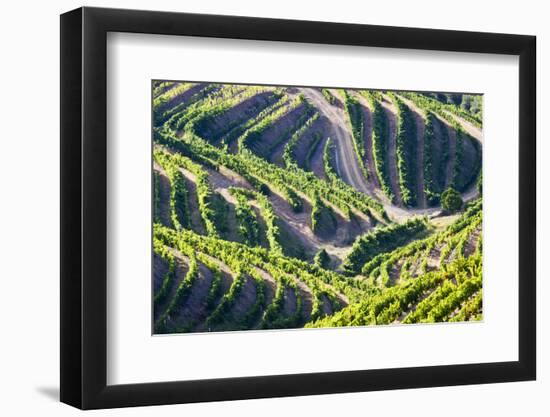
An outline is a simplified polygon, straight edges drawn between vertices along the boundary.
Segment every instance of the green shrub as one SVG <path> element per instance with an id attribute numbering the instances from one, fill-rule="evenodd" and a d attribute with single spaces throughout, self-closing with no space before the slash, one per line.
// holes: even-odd
<path id="1" fill-rule="evenodd" d="M 330 262 L 330 258 L 328 254 L 324 248 L 322 248 L 315 254 L 314 261 L 315 265 L 325 269 L 329 266 Z"/>
<path id="2" fill-rule="evenodd" d="M 328 103 L 334 105 L 336 101 L 336 98 L 332 95 L 328 89 L 323 88 L 321 91 Z"/>
<path id="3" fill-rule="evenodd" d="M 463 202 L 461 195 L 454 188 L 450 187 L 441 194 L 441 202 L 442 208 L 446 211 L 450 213 L 456 212 L 462 208 Z"/>

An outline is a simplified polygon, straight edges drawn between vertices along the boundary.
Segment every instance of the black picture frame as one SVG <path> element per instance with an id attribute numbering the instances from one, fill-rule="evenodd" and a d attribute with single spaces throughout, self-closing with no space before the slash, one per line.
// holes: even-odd
<path id="1" fill-rule="evenodd" d="M 536 376 L 536 75 L 536 38 L 532 36 L 287 20 L 84 7 L 61 15 L 61 310 L 61 401 L 82 409 L 121 407 L 335 393 L 533 380 Z M 106 246 L 107 242 L 107 122 L 106 99 L 107 92 L 106 51 L 107 32 L 121 32 L 277 41 L 514 55 L 519 56 L 519 288 L 519 361 L 506 362 L 266 376 L 107 386 L 107 304 Z"/>

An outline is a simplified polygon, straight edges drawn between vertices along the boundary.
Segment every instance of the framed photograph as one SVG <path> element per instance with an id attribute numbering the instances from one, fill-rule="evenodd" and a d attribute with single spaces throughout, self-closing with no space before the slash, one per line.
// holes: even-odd
<path id="1" fill-rule="evenodd" d="M 535 48 L 535 37 L 529 36 L 241 17 L 91 8 L 81 8 L 61 15 L 61 401 L 85 409 L 533 380 L 536 374 Z"/>

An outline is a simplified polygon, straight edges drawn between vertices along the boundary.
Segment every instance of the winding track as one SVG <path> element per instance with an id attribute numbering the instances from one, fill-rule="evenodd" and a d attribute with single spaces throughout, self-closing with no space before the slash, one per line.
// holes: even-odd
<path id="1" fill-rule="evenodd" d="M 427 207 L 423 190 L 418 194 L 421 198 L 419 208 L 406 208 L 400 207 L 401 201 L 395 162 L 391 163 L 392 148 L 395 154 L 395 138 L 396 130 L 395 111 L 388 102 L 381 102 L 388 117 L 390 132 L 390 138 L 388 154 L 390 161 L 390 177 L 396 198 L 396 204 L 390 203 L 387 198 L 381 198 L 381 193 L 374 180 L 368 181 L 363 176 L 353 145 L 350 129 L 347 123 L 344 111 L 340 108 L 329 104 L 319 90 L 312 88 L 301 88 L 300 90 L 304 95 L 329 121 L 331 125 L 331 133 L 336 145 L 336 157 L 338 173 L 346 183 L 370 196 L 378 199 L 383 205 L 389 216 L 395 221 L 405 220 L 412 215 L 436 215 L 442 210 L 438 207 Z M 463 128 L 476 139 L 482 142 L 482 131 L 459 117 L 452 115 Z M 478 197 L 477 188 L 474 183 L 462 196 L 465 201 Z M 366 114 L 370 116 L 370 108 L 363 96 L 355 94 Z M 413 111 L 418 121 L 420 110 L 405 98 L 400 96 Z M 421 119 L 422 129 L 419 129 L 419 135 L 418 145 L 423 144 L 424 124 Z M 367 169 L 372 169 L 372 161 L 369 161 L 369 152 L 373 151 L 367 145 Z M 452 151 L 454 137 L 451 131 L 449 137 L 450 151 Z M 421 152 L 416 163 L 423 162 L 423 149 L 418 148 Z M 438 115 L 437 117 L 448 129 L 448 122 Z M 419 185 L 423 185 L 423 175 L 418 176 Z M 372 135 L 371 129 L 365 129 L 368 135 Z M 371 139 L 365 139 L 367 144 L 371 143 Z M 452 157 L 451 156 L 449 166 L 452 167 Z"/>
<path id="2" fill-rule="evenodd" d="M 395 110 L 387 100 L 381 103 L 388 117 L 390 135 L 388 155 L 390 162 L 390 175 L 391 185 L 396 197 L 396 205 L 389 202 L 376 184 L 376 176 L 372 176 L 373 180 L 367 181 L 362 172 L 354 147 L 350 129 L 347 122 L 346 116 L 342 108 L 332 105 L 325 99 L 320 90 L 313 88 L 299 88 L 298 90 L 309 100 L 328 121 L 330 134 L 336 146 L 337 172 L 345 182 L 354 188 L 380 201 L 390 218 L 395 221 L 399 222 L 415 215 L 424 215 L 429 216 L 436 215 L 441 209 L 437 207 L 428 208 L 424 202 L 420 208 L 401 208 L 401 200 L 399 187 L 397 179 L 397 170 L 395 160 L 395 153 L 396 117 Z M 456 116 L 452 115 L 472 137 L 482 142 L 482 131 L 476 127 Z M 366 120 L 371 120 L 370 108 L 366 100 L 360 94 L 355 94 L 367 116 Z M 474 183 L 462 196 L 465 201 L 475 198 L 477 194 L 477 189 Z M 372 149 L 367 145 L 367 168 L 371 174 L 373 165 L 372 158 Z M 371 144 L 372 134 L 371 127 L 364 129 L 369 138 L 365 138 L 366 145 Z M 443 122 L 445 127 L 449 126 L 448 122 L 436 114 L 439 120 Z M 416 117 L 418 109 L 412 107 Z M 453 142 L 452 132 L 448 141 Z M 407 104 L 411 102 L 401 96 Z"/>
<path id="3" fill-rule="evenodd" d="M 395 221 L 404 221 L 412 215 L 432 215 L 436 214 L 441 210 L 437 208 L 407 209 L 392 204 L 387 198 L 380 198 L 380 190 L 375 190 L 371 182 L 367 182 L 362 173 L 353 145 L 350 129 L 347 123 L 343 110 L 329 104 L 320 91 L 310 88 L 302 88 L 301 91 L 320 112 L 323 115 L 328 119 L 331 124 L 331 131 L 335 140 L 339 173 L 346 182 L 353 187 L 380 201 L 390 218 Z M 390 117 L 389 124 L 394 123 L 390 128 L 390 135 L 393 131 L 393 141 L 395 146 L 395 135 L 396 131 L 395 121 L 390 113 Z M 359 99 L 363 106 L 369 109 L 364 100 Z M 385 108 L 386 111 L 391 112 L 390 109 Z"/>
<path id="4" fill-rule="evenodd" d="M 468 134 L 481 143 L 483 142 L 483 134 L 481 129 L 480 129 L 476 126 L 452 113 L 446 111 L 445 113 L 449 115 L 458 122 L 461 126 Z"/>
<path id="5" fill-rule="evenodd" d="M 311 88 L 301 88 L 300 90 L 304 95 L 330 122 L 332 137 L 336 145 L 338 165 L 337 170 L 344 181 L 356 189 L 370 195 L 370 191 L 366 180 L 363 175 L 356 156 L 350 131 L 343 110 L 329 104 L 319 90 Z"/>

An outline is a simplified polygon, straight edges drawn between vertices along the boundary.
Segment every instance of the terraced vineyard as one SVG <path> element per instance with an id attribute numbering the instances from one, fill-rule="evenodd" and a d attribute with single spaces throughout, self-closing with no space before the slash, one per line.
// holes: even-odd
<path id="1" fill-rule="evenodd" d="M 340 326 L 480 320 L 482 316 L 482 205 L 481 200 L 482 112 L 480 96 L 428 94 L 410 92 L 232 85 L 225 84 L 154 81 L 152 87 L 153 125 L 153 327 L 155 333 L 169 333 Z"/>

